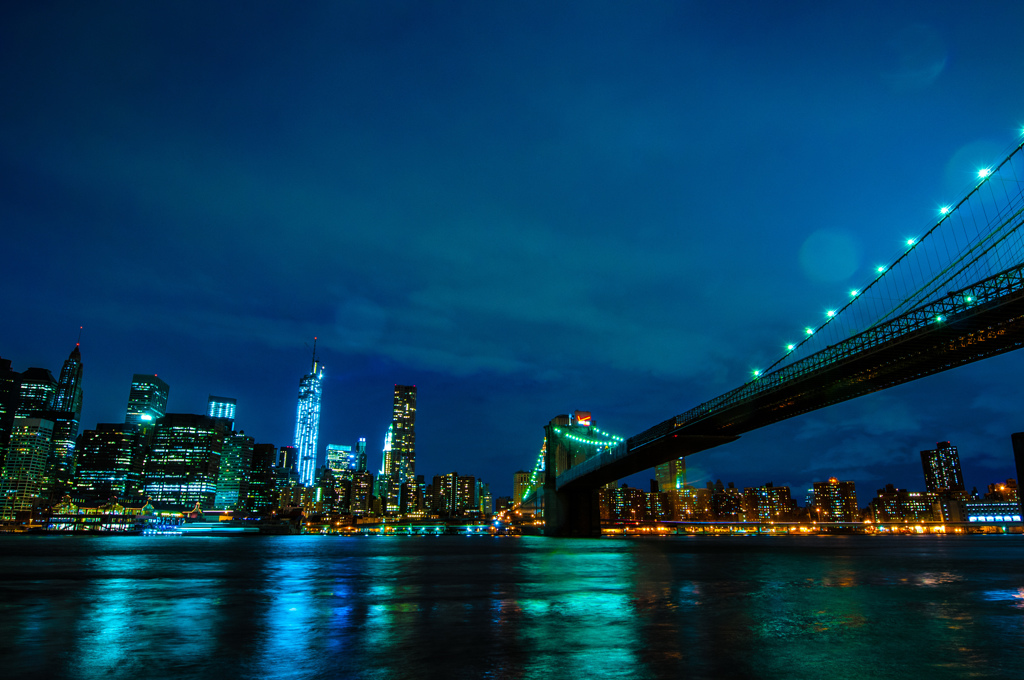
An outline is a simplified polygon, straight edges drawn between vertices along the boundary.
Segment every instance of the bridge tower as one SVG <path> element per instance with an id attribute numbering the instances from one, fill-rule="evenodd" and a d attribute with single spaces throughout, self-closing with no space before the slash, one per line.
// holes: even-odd
<path id="1" fill-rule="evenodd" d="M 590 413 L 576 411 L 573 416 L 565 415 L 556 416 L 544 427 L 547 442 L 543 483 L 545 528 L 543 533 L 547 536 L 566 537 L 598 537 L 602 534 L 597 488 L 578 488 L 567 491 L 558 489 L 556 483 L 557 476 L 593 454 L 577 443 L 584 440 L 590 426 Z"/>

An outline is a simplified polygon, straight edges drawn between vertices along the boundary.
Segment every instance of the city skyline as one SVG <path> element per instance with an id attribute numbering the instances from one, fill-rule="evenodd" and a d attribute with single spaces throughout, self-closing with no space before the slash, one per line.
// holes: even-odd
<path id="1" fill-rule="evenodd" d="M 141 7 L 62 12 L 38 6 L 2 9 L 11 38 L 0 46 L 0 79 L 15 104 L 0 113 L 0 166 L 10 279 L 0 352 L 20 372 L 36 366 L 55 371 L 82 330 L 85 392 L 79 430 L 122 420 L 125 384 L 134 373 L 157 375 L 172 387 L 170 411 L 203 413 L 210 394 L 237 398 L 237 426 L 279 446 L 293 443 L 296 379 L 307 365 L 309 337 L 318 336 L 325 369 L 320 443 L 346 444 L 366 436 L 370 469 L 377 469 L 391 413 L 390 384 L 417 384 L 423 390 L 416 454 L 426 471 L 471 470 L 509 496 L 514 471 L 531 466 L 550 418 L 584 408 L 608 431 L 627 437 L 739 385 L 826 310 L 923 227 L 1022 131 L 1024 96 L 1011 86 L 1024 58 L 1014 32 L 1024 15 L 1016 3 L 991 3 L 983 13 L 964 13 L 958 3 L 862 7 L 855 13 L 809 3 L 745 8 L 653 3 L 642 11 L 601 3 L 555 10 L 528 3 L 519 7 L 310 6 L 283 13 L 259 6 L 242 18 L 229 10 Z M 957 444 L 970 488 L 1014 476 L 1009 434 L 1024 430 L 1024 395 L 1016 388 L 1024 357 L 1017 352 L 778 424 L 686 460 L 694 484 L 724 477 L 755 486 L 771 480 L 800 490 L 833 475 L 867 488 L 920 488 L 920 451 L 946 439 Z"/>

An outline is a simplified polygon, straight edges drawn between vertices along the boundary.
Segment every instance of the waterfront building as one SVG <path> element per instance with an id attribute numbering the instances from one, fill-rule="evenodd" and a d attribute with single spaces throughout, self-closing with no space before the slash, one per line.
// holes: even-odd
<path id="1" fill-rule="evenodd" d="M 856 497 L 854 481 L 840 481 L 832 476 L 827 482 L 814 482 L 813 487 L 813 500 L 810 510 L 811 518 L 821 522 L 856 522 L 860 520 L 860 515 Z"/>
<path id="2" fill-rule="evenodd" d="M 513 503 L 516 507 L 521 504 L 523 499 L 529 490 L 530 479 L 531 475 L 529 472 L 520 470 L 514 473 L 513 496 Z"/>
<path id="3" fill-rule="evenodd" d="M 935 449 L 922 451 L 920 453 L 926 485 L 926 492 L 963 491 L 965 488 L 957 448 L 948 442 L 938 442 Z"/>
<path id="4" fill-rule="evenodd" d="M 671 519 L 671 513 L 668 502 L 668 492 L 660 492 L 653 489 L 645 494 L 645 518 L 649 521 L 662 521 Z M 658 483 L 655 479 L 655 484 L 657 487 Z"/>
<path id="5" fill-rule="evenodd" d="M 979 524 L 990 524 L 999 523 L 1004 524 L 1009 522 L 1020 523 L 1023 517 L 1017 502 L 988 501 L 965 501 L 963 512 L 967 522 Z"/>
<path id="6" fill-rule="evenodd" d="M 674 521 L 702 521 L 712 517 L 711 504 L 712 490 L 705 488 L 697 488 L 690 486 L 665 492 L 667 501 L 669 517 Z"/>
<path id="7" fill-rule="evenodd" d="M 647 510 L 647 504 L 646 493 L 640 489 L 633 488 L 623 483 L 620 488 L 607 490 L 606 497 L 605 513 L 602 513 L 602 518 L 615 522 L 640 522 L 646 520 Z"/>
<path id="8" fill-rule="evenodd" d="M 457 476 L 455 509 L 458 514 L 473 514 L 479 512 L 479 504 L 477 496 L 477 489 L 476 478 L 473 476 Z"/>
<path id="9" fill-rule="evenodd" d="M 79 441 L 76 470 L 74 475 L 75 497 L 89 501 L 108 501 L 111 497 L 128 498 L 140 495 L 143 487 L 144 453 L 136 427 L 122 423 L 100 423 L 95 429 L 83 431 Z"/>
<path id="10" fill-rule="evenodd" d="M 899 489 L 888 483 L 884 489 L 879 489 L 876 496 L 869 505 L 873 521 L 878 522 L 896 522 L 913 523 L 942 521 L 943 516 L 942 508 L 938 494 L 933 492 L 911 492 L 904 489 Z"/>
<path id="11" fill-rule="evenodd" d="M 432 512 L 444 515 L 451 515 L 457 510 L 457 502 L 456 498 L 458 485 L 458 472 L 453 472 L 445 475 L 436 475 L 433 477 L 431 507 Z"/>
<path id="12" fill-rule="evenodd" d="M 237 432 L 225 431 L 222 446 L 214 503 L 216 507 L 230 509 L 244 509 L 247 497 L 255 443 L 253 437 L 247 435 L 242 431 Z M 215 422 L 219 419 L 229 422 L 226 417 L 211 417 Z"/>
<path id="13" fill-rule="evenodd" d="M 132 380 L 126 411 L 125 423 L 141 427 L 144 433 L 151 432 L 153 424 L 166 414 L 169 392 L 169 385 L 156 375 L 134 374 Z"/>
<path id="14" fill-rule="evenodd" d="M 214 418 L 221 418 L 229 421 L 233 425 L 235 417 L 237 402 L 235 398 L 215 396 L 209 394 L 208 401 L 207 416 Z"/>
<path id="15" fill-rule="evenodd" d="M 197 502 L 202 507 L 210 508 L 214 505 L 225 430 L 215 420 L 204 415 L 171 413 L 159 419 L 154 427 L 149 457 L 146 464 L 145 492 L 150 496 L 154 505 L 185 509 L 192 508 Z"/>
<path id="16" fill-rule="evenodd" d="M 996 483 L 988 485 L 988 489 L 984 497 L 985 500 L 1004 502 L 1019 502 L 1019 492 L 1017 480 L 1011 478 L 1001 483 Z"/>
<path id="17" fill-rule="evenodd" d="M 42 418 L 15 418 L 7 456 L 0 479 L 0 522 L 22 522 L 28 520 L 33 509 L 43 501 L 46 465 L 51 449 L 53 422 Z"/>
<path id="18" fill-rule="evenodd" d="M 743 492 L 735 486 L 734 482 L 729 482 L 727 487 L 719 480 L 713 485 L 708 481 L 708 488 L 711 492 L 711 506 L 713 518 L 717 520 L 733 522 L 744 520 L 744 501 Z"/>
<path id="19" fill-rule="evenodd" d="M 314 345 L 311 371 L 300 379 L 294 441 L 294 445 L 297 450 L 299 479 L 301 484 L 312 487 L 315 483 L 317 466 L 319 423 L 321 404 L 323 368 L 319 364 L 316 354 L 314 337 Z"/>
<path id="20" fill-rule="evenodd" d="M 790 488 L 785 486 L 777 487 L 771 481 L 760 487 L 751 487 L 745 488 L 743 493 L 744 513 L 747 521 L 767 522 L 790 521 L 794 520 L 798 512 L 798 507 L 792 498 Z"/>

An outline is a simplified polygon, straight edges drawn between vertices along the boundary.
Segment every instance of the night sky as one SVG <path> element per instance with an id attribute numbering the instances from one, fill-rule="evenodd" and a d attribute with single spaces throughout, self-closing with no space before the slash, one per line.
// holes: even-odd
<path id="1" fill-rule="evenodd" d="M 513 472 L 533 466 L 548 419 L 575 409 L 591 410 L 602 429 L 629 436 L 744 382 L 850 289 L 871 279 L 870 268 L 934 222 L 937 208 L 958 198 L 977 170 L 1018 140 L 1024 121 L 1024 4 L 1017 2 L 680 2 L 589 2 L 7 3 L 0 9 L 0 250 L 4 265 L 0 354 L 19 371 L 38 365 L 57 373 L 83 327 L 84 427 L 123 420 L 132 373 L 156 373 L 169 383 L 171 412 L 203 412 L 209 393 L 238 398 L 237 425 L 261 442 L 292 444 L 298 381 L 309 369 L 314 335 L 325 370 L 320 446 L 367 437 L 370 469 L 379 469 L 394 383 L 418 385 L 417 472 L 476 474 L 498 495 L 511 494 Z M 1024 429 L 1023 356 L 1019 351 L 771 426 L 689 459 L 690 481 L 789 484 L 802 504 L 805 488 L 832 475 L 856 481 L 861 506 L 886 482 L 923 491 L 919 451 L 947 439 L 959 446 L 968 488 L 1014 477 L 1009 434 Z M 653 471 L 629 480 L 645 489 Z"/>

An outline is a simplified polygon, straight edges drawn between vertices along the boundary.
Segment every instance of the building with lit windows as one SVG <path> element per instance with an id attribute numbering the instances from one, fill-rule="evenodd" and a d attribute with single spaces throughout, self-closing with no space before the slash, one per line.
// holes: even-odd
<path id="1" fill-rule="evenodd" d="M 926 485 L 926 492 L 965 491 L 960 461 L 957 448 L 948 442 L 937 442 L 936 449 L 921 451 L 920 453 Z"/>
<path id="2" fill-rule="evenodd" d="M 0 359 L 0 471 L 2 469 L 8 446 L 15 416 L 18 406 L 21 378 L 20 374 L 12 369 L 10 360 Z"/>
<path id="3" fill-rule="evenodd" d="M 676 489 L 680 489 L 686 487 L 686 469 L 685 458 L 680 458 L 666 462 L 655 467 L 655 476 L 659 492 L 667 492 Z"/>
<path id="4" fill-rule="evenodd" d="M 51 499 L 56 500 L 66 491 L 70 489 L 72 476 L 76 463 L 76 441 L 78 437 L 83 397 L 82 383 L 83 367 L 79 345 L 77 343 L 62 366 L 53 399 L 52 408 L 48 416 L 54 423 L 51 455 L 48 460 L 46 475 Z"/>
<path id="5" fill-rule="evenodd" d="M 276 503 L 274 479 L 274 469 L 277 461 L 278 449 L 274 444 L 264 443 L 254 444 L 248 483 L 246 507 L 255 514 L 260 514 L 269 510 L 274 507 Z"/>
<path id="6" fill-rule="evenodd" d="M 401 492 L 403 484 L 415 481 L 415 423 L 417 390 L 416 386 L 394 385 L 393 409 L 393 419 L 385 442 L 384 461 L 381 472 L 382 495 L 387 512 L 399 512 L 401 508 Z"/>
<path id="7" fill-rule="evenodd" d="M 344 445 L 328 444 L 326 448 L 326 458 L 327 468 L 332 471 L 336 477 L 345 473 L 355 473 L 358 469 L 358 453 L 353 451 L 351 445 Z"/>
<path id="8" fill-rule="evenodd" d="M 321 404 L 323 368 L 319 363 L 316 355 L 314 342 L 314 349 L 311 372 L 300 379 L 298 399 L 294 445 L 297 450 L 299 480 L 301 484 L 312 487 L 316 481 L 319 427 Z"/>
<path id="9" fill-rule="evenodd" d="M 146 463 L 145 493 L 151 497 L 153 505 L 182 509 L 190 509 L 198 502 L 201 507 L 213 508 L 217 488 L 224 434 L 223 427 L 207 416 L 192 414 L 167 414 L 154 425 L 149 457 Z"/>
<path id="10" fill-rule="evenodd" d="M 74 496 L 83 500 L 105 502 L 112 497 L 127 498 L 140 495 L 142 491 L 144 466 L 144 451 L 135 426 L 119 423 L 100 423 L 95 429 L 83 431 L 79 443 L 74 481 L 75 489 Z"/>
<path id="11" fill-rule="evenodd" d="M 215 396 L 209 394 L 208 401 L 207 415 L 212 418 L 221 418 L 234 422 L 237 402 L 235 398 Z"/>
<path id="12" fill-rule="evenodd" d="M 794 520 L 798 512 L 797 503 L 792 499 L 790 488 L 784 486 L 778 487 L 769 482 L 761 487 L 749 487 L 744 489 L 744 514 L 746 521 L 769 522 L 777 522 Z"/>
<path id="13" fill-rule="evenodd" d="M 813 487 L 813 503 L 810 511 L 812 519 L 823 522 L 854 522 L 859 521 L 860 515 L 856 497 L 854 481 L 840 481 L 833 476 L 826 482 L 814 482 Z"/>
<path id="14" fill-rule="evenodd" d="M 222 445 L 214 504 L 219 508 L 234 509 L 242 509 L 246 507 L 251 469 L 255 443 L 254 438 L 242 432 L 225 431 Z M 226 417 L 218 417 L 213 420 L 222 418 L 226 421 Z"/>
<path id="15" fill-rule="evenodd" d="M 18 405 L 14 416 L 21 418 L 38 418 L 40 413 L 51 409 L 57 388 L 57 381 L 48 369 L 33 367 L 21 373 L 20 380 Z"/>
<path id="16" fill-rule="evenodd" d="M 530 487 L 530 481 L 531 473 L 521 470 L 514 473 L 513 497 L 513 505 L 517 506 L 521 504 L 523 499 L 528 492 Z"/>
<path id="17" fill-rule="evenodd" d="M 145 430 L 150 430 L 155 422 L 166 414 L 169 392 L 169 385 L 155 375 L 134 374 L 132 380 L 126 412 L 125 423 L 137 426 Z"/>
<path id="18" fill-rule="evenodd" d="M 39 418 L 15 418 L 7 456 L 0 480 L 0 522 L 26 521 L 33 508 L 41 502 L 44 490 L 46 464 L 50 452 L 53 427 L 52 421 Z"/>
<path id="19" fill-rule="evenodd" d="M 912 492 L 894 487 L 892 484 L 887 484 L 885 488 L 879 489 L 876 496 L 869 505 L 873 521 L 878 522 L 896 522 L 913 523 L 942 521 L 943 515 L 941 504 L 937 492 Z"/>

